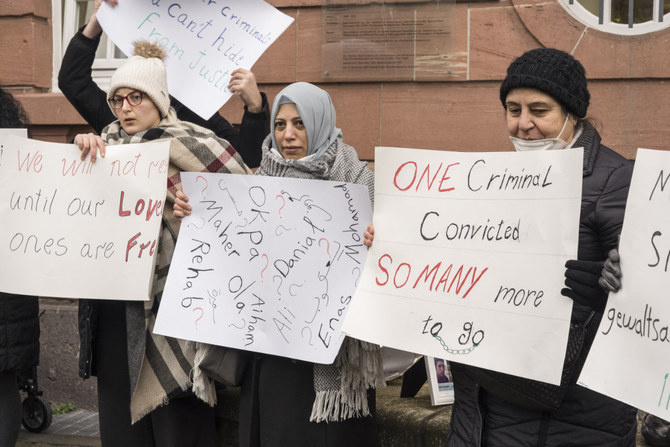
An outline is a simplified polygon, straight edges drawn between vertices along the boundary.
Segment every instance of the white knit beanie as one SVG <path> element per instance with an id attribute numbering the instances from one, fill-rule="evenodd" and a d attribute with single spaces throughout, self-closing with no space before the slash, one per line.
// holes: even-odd
<path id="1" fill-rule="evenodd" d="M 119 88 L 130 88 L 145 92 L 160 112 L 162 118 L 167 117 L 170 106 L 170 100 L 167 85 L 167 76 L 163 60 L 165 56 L 164 50 L 156 44 L 145 41 L 140 41 L 135 44 L 133 55 L 115 71 L 111 78 L 109 90 L 107 96 L 108 100 L 112 98 Z M 109 105 L 115 115 L 117 111 Z"/>

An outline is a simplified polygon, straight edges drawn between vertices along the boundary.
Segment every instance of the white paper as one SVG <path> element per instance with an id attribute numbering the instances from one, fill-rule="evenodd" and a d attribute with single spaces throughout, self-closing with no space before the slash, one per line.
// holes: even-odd
<path id="1" fill-rule="evenodd" d="M 624 402 L 670 421 L 670 387 L 668 358 L 670 354 L 670 303 L 668 296 L 670 281 L 670 184 L 667 179 L 670 174 L 670 152 L 638 149 L 632 180 L 630 187 L 619 247 L 622 273 L 622 288 L 618 293 L 610 294 L 599 329 L 579 379 L 579 384 Z"/>
<path id="2" fill-rule="evenodd" d="M 155 328 L 156 333 L 191 340 L 321 363 L 332 363 L 343 340 L 340 327 L 363 267 L 367 251 L 362 242 L 362 234 L 372 218 L 368 189 L 362 185 L 326 181 L 225 174 L 182 174 L 183 187 L 193 208 L 192 215 L 184 218 L 173 257 Z"/>
<path id="3" fill-rule="evenodd" d="M 138 300 L 148 300 L 154 256 L 166 192 L 169 142 L 163 142 L 109 146 L 105 158 L 99 157 L 95 163 L 80 160 L 80 152 L 76 145 L 48 143 L 2 134 L 0 138 L 4 140 L 0 165 L 0 211 L 3 217 L 0 221 L 0 290 L 9 293 L 69 298 L 92 298 Z"/>
<path id="4" fill-rule="evenodd" d="M 344 332 L 357 338 L 403 350 L 487 368 L 551 383 L 559 383 L 567 340 L 572 301 L 560 295 L 565 262 L 577 256 L 578 225 L 581 199 L 582 149 L 536 153 L 467 153 L 389 148 L 376 149 L 375 164 L 375 238 L 358 288 L 343 327 Z M 465 225 L 471 225 L 469 237 L 458 237 L 459 231 Z M 517 183 L 512 175 L 521 176 Z"/>
<path id="5" fill-rule="evenodd" d="M 141 40 L 155 42 L 164 48 L 167 54 L 166 66 L 169 93 L 206 120 L 210 117 L 233 95 L 227 88 L 232 72 L 238 68 L 250 69 L 267 48 L 288 28 L 294 19 L 282 13 L 262 0 L 212 0 L 198 1 L 133 0 L 120 2 L 115 8 L 104 2 L 96 15 L 104 30 L 116 45 L 128 56 L 132 55 L 135 42 Z"/>

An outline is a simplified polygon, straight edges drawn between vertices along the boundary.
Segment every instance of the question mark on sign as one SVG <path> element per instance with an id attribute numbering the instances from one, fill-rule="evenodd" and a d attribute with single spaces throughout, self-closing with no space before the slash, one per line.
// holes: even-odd
<path id="1" fill-rule="evenodd" d="M 205 224 L 205 219 L 202 217 L 199 218 L 200 226 L 196 225 L 197 224 L 193 222 L 189 222 L 189 223 L 187 226 L 190 228 L 194 228 L 198 229 L 198 230 L 203 228 Z M 191 218 L 189 219 L 192 220 L 195 218 L 192 216 L 187 216 Z"/>
<path id="2" fill-rule="evenodd" d="M 331 258 L 330 251 L 330 246 L 329 242 L 326 238 L 322 238 L 318 240 L 318 245 L 321 246 L 321 242 L 324 241 L 326 242 L 326 252 L 329 258 Z M 330 260 L 326 263 L 326 267 L 328 267 L 331 265 L 331 261 Z"/>
<path id="3" fill-rule="evenodd" d="M 193 309 L 194 312 L 198 310 L 200 311 L 200 315 L 195 321 L 195 325 L 197 330 L 197 324 L 200 319 L 202 319 L 202 318 L 204 314 L 204 310 L 200 307 L 197 307 Z"/>
<path id="4" fill-rule="evenodd" d="M 321 238 L 320 240 L 319 238 L 318 244 L 319 248 L 321 246 L 321 242 L 324 241 L 326 242 L 326 251 L 330 259 L 331 256 L 329 251 L 330 247 L 329 241 L 325 238 Z"/>
<path id="5" fill-rule="evenodd" d="M 264 271 L 268 268 L 269 262 L 268 256 L 265 254 L 263 254 L 262 257 L 265 258 L 266 262 L 266 263 L 263 269 L 262 269 L 260 274 L 261 276 L 262 281 L 264 281 L 263 279 L 263 275 Z"/>
<path id="6" fill-rule="evenodd" d="M 360 279 L 361 271 L 358 267 L 356 267 L 352 270 L 352 274 L 355 274 L 356 276 L 355 285 L 357 288 L 359 280 Z"/>
<path id="7" fill-rule="evenodd" d="M 273 282 L 276 283 L 275 279 L 279 279 L 279 284 L 277 287 L 276 291 L 278 295 L 281 295 L 280 290 L 281 287 L 283 283 L 283 279 L 281 276 L 277 275 L 276 275 L 274 276 L 273 277 Z M 280 299 L 281 301 L 281 298 Z"/>
<path id="8" fill-rule="evenodd" d="M 285 200 L 283 196 L 281 195 L 277 195 L 276 198 L 281 198 L 282 200 L 282 204 L 280 208 L 279 209 L 279 213 L 280 219 L 282 218 L 281 213 L 282 210 L 285 205 Z"/>
<path id="9" fill-rule="evenodd" d="M 278 225 L 275 230 L 275 234 L 278 236 L 281 236 L 285 231 L 287 232 L 292 230 L 289 228 L 284 227 L 283 225 Z"/>
<path id="10" fill-rule="evenodd" d="M 201 192 L 202 198 L 205 199 L 205 192 L 208 187 L 208 183 L 206 178 L 200 175 L 196 177 L 196 183 L 198 183 L 198 180 L 201 179 L 204 181 L 205 185 Z"/>
<path id="11" fill-rule="evenodd" d="M 303 281 L 303 284 L 291 284 L 289 287 L 289 292 L 291 296 L 296 296 L 298 292 L 294 293 L 293 288 L 296 287 L 301 288 L 304 283 Z"/>

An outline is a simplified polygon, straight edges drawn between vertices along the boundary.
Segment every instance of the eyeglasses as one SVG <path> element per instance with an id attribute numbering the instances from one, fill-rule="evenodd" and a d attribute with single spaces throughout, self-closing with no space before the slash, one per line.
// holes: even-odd
<path id="1" fill-rule="evenodd" d="M 125 99 L 132 106 L 136 106 L 140 105 L 145 95 L 143 92 L 138 91 L 134 90 L 129 93 L 125 96 L 115 95 L 108 100 L 109 104 L 115 109 L 121 109 Z"/>

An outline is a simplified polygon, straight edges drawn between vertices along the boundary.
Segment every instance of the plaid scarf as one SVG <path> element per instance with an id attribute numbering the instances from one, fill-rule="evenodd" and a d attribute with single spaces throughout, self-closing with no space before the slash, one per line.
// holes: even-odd
<path id="1" fill-rule="evenodd" d="M 161 121 L 158 127 L 128 136 L 117 120 L 102 130 L 101 136 L 107 145 L 138 143 L 169 139 L 171 143 L 168 172 L 168 187 L 161 228 L 152 289 L 152 300 L 145 302 L 126 302 L 128 355 L 131 389 L 131 416 L 133 424 L 159 406 L 167 404 L 172 398 L 183 393 L 191 387 L 195 395 L 212 406 L 217 402 L 213 382 L 193 368 L 195 355 L 201 348 L 201 344 L 152 333 L 155 320 L 164 288 L 179 229 L 179 220 L 174 217 L 173 210 L 176 191 L 181 189 L 180 171 L 248 174 L 252 173 L 232 146 L 209 130 L 191 123 L 179 121 L 171 108 L 168 117 Z"/>
<path id="2" fill-rule="evenodd" d="M 385 385 L 380 346 L 352 338 L 346 337 L 333 364 L 329 365 L 313 364 L 313 379 L 316 396 L 310 418 L 311 422 L 333 422 L 371 415 L 367 398 L 367 390 Z M 365 162 L 360 161 L 354 148 L 344 143 L 342 137 L 338 137 L 319 159 L 305 161 L 285 159 L 277 151 L 270 148 L 271 139 L 269 135 L 263 143 L 263 157 L 256 175 L 340 181 L 361 184 L 367 186 L 373 204 L 374 174 L 367 167 Z"/>

